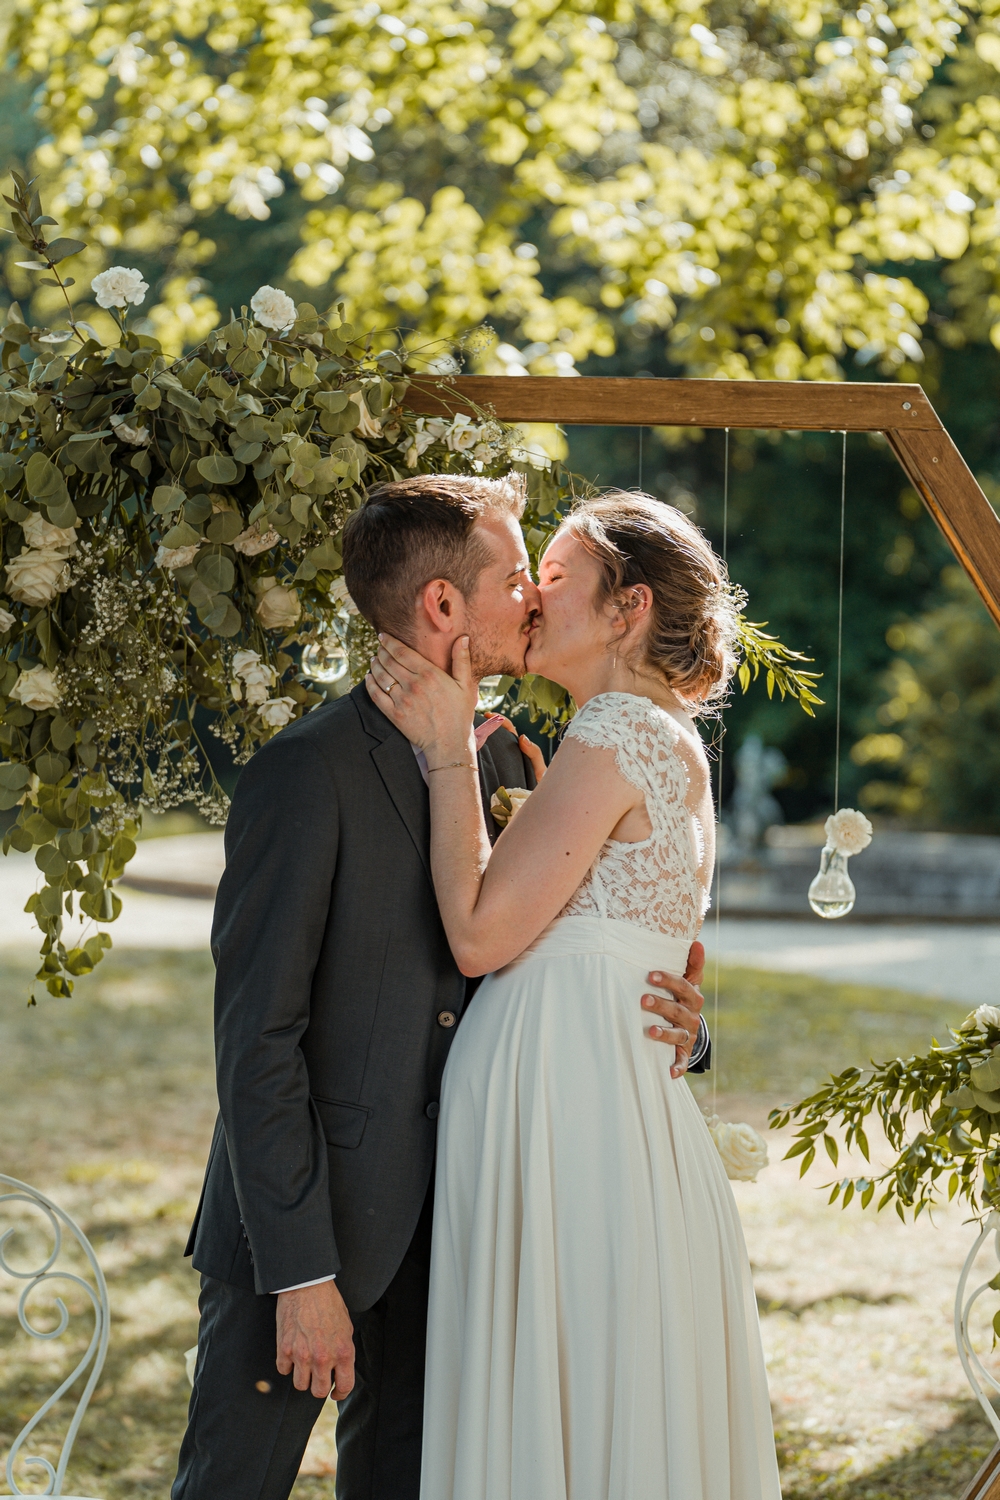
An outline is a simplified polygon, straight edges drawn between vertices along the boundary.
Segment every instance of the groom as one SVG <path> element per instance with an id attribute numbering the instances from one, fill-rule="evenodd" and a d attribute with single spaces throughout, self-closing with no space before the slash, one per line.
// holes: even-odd
<path id="1" fill-rule="evenodd" d="M 290 725 L 261 749 L 240 775 L 226 832 L 227 867 L 218 893 L 212 943 L 217 972 L 215 1019 L 219 1113 L 188 1253 L 202 1276 L 198 1353 L 189 1416 L 171 1500 L 286 1500 L 325 1397 L 339 1401 L 337 1500 L 418 1500 L 436 1116 L 441 1076 L 451 1041 L 475 983 L 464 980 L 452 959 L 437 911 L 429 869 L 429 808 L 423 759 L 371 702 L 363 686 Z M 468 633 L 477 675 L 522 675 L 531 621 L 540 606 L 517 521 L 525 503 L 519 481 L 420 475 L 373 490 L 344 532 L 346 582 L 363 615 L 445 668 L 456 636 Z M 644 997 L 655 1038 L 704 1057 L 707 1037 L 699 1016 L 702 949 L 696 944 L 687 977 L 649 976 L 672 995 Z M 490 720 L 477 731 L 484 809 L 498 786 L 534 786 L 532 769 L 509 730 Z"/>

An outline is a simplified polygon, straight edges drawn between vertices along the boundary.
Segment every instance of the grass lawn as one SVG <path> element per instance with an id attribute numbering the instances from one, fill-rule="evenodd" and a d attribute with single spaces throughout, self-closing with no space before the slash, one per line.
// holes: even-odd
<path id="1" fill-rule="evenodd" d="M 7 955 L 0 962 L 0 1170 L 38 1185 L 80 1219 L 105 1268 L 113 1303 L 110 1359 L 70 1463 L 70 1489 L 112 1500 L 167 1496 L 189 1396 L 182 1355 L 195 1341 L 197 1280 L 181 1253 L 195 1204 L 215 1112 L 211 1032 L 211 962 L 200 952 L 113 953 L 70 1001 L 44 1000 L 26 1009 L 29 965 Z M 896 1500 L 954 1500 L 992 1442 L 987 1427 L 963 1398 L 944 1310 L 953 1291 L 950 1264 L 969 1234 L 959 1223 L 939 1231 L 826 1210 L 824 1197 L 797 1183 L 789 1165 L 776 1164 L 755 1184 L 736 1185 L 758 1281 L 788 1500 Z M 746 970 L 722 971 L 716 1086 L 720 1114 L 762 1122 L 769 1104 L 806 1093 L 832 1068 L 921 1047 L 961 1016 L 960 1008 L 898 992 Z M 56 1383 L 63 1345 L 32 1345 L 17 1325 L 15 1298 L 0 1276 L 0 1453 Z M 332 1407 L 295 1489 L 296 1500 L 333 1493 Z M 927 1336 L 918 1349 L 906 1342 L 918 1323 Z M 55 1443 L 47 1438 L 30 1450 L 54 1457 Z M 709 1103 L 713 1084 L 704 1079 L 693 1087 Z"/>

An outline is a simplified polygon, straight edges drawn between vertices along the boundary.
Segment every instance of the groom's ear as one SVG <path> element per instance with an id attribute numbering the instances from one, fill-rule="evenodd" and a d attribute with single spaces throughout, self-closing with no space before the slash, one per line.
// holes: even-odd
<path id="1" fill-rule="evenodd" d="M 418 601 L 418 613 L 422 613 L 428 625 L 437 632 L 452 637 L 465 624 L 465 600 L 455 585 L 448 580 L 439 578 L 431 581 L 421 590 Z"/>

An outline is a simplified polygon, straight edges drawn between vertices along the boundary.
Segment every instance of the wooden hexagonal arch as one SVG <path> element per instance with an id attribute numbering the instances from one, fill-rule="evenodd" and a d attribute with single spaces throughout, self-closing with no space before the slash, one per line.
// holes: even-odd
<path id="1" fill-rule="evenodd" d="M 846 382 L 741 381 L 643 378 L 473 377 L 439 378 L 419 377 L 406 396 L 411 409 L 427 415 L 453 415 L 463 409 L 463 401 L 492 409 L 500 420 L 583 425 L 676 426 L 789 430 L 882 432 L 996 622 L 1000 627 L 1000 522 L 920 385 Z"/>

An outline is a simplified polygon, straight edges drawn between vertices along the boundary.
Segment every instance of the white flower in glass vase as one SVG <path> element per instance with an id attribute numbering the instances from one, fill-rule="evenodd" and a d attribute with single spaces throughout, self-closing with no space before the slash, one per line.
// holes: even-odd
<path id="1" fill-rule="evenodd" d="M 154 561 L 154 565 L 168 570 L 176 570 L 190 565 L 193 561 L 199 550 L 201 542 L 172 549 L 159 545 Z"/>
<path id="2" fill-rule="evenodd" d="M 98 306 L 104 309 L 117 308 L 123 309 L 130 305 L 138 305 L 142 303 L 149 288 L 139 271 L 133 268 L 113 267 L 93 277 L 91 284 Z"/>
<path id="3" fill-rule="evenodd" d="M 768 1153 L 766 1140 L 747 1123 L 735 1124 L 723 1121 L 714 1115 L 707 1120 L 708 1128 L 718 1150 L 728 1177 L 732 1180 L 755 1181 L 760 1170 L 768 1165 Z"/>
<path id="4" fill-rule="evenodd" d="M 282 291 L 269 285 L 264 285 L 258 289 L 251 300 L 250 307 L 256 321 L 260 326 L 276 331 L 286 330 L 296 319 L 296 306 L 290 297 Z"/>
<path id="5" fill-rule="evenodd" d="M 873 831 L 870 821 L 859 811 L 849 808 L 843 808 L 826 819 L 825 830 L 827 844 L 838 852 L 850 856 L 860 853 L 871 843 Z"/>
<path id="6" fill-rule="evenodd" d="M 37 512 L 32 512 L 21 523 L 24 538 L 29 547 L 40 549 L 62 550 L 65 556 L 71 555 L 76 551 L 77 539 L 75 528 L 56 527 Z"/>
<path id="7" fill-rule="evenodd" d="M 268 727 L 278 729 L 284 727 L 294 716 L 296 705 L 295 700 L 289 697 L 279 697 L 263 704 L 259 709 L 260 718 Z"/>
<path id="8" fill-rule="evenodd" d="M 382 427 L 380 422 L 371 415 L 362 391 L 352 392 L 350 398 L 359 408 L 359 419 L 352 430 L 364 439 L 375 438 L 382 436 Z"/>
<path id="9" fill-rule="evenodd" d="M 6 565 L 8 591 L 14 600 L 36 607 L 49 603 L 69 587 L 71 575 L 65 552 L 61 549 L 28 547 Z"/>
<path id="10" fill-rule="evenodd" d="M 301 613 L 301 605 L 296 591 L 279 585 L 274 577 L 261 579 L 257 585 L 261 592 L 261 596 L 256 606 L 256 613 L 264 629 L 285 630 L 292 628 L 297 622 Z"/>
<path id="11" fill-rule="evenodd" d="M 62 700 L 62 690 L 58 677 L 49 669 L 40 665 L 21 672 L 11 691 L 11 697 L 15 698 L 26 707 L 39 712 L 57 707 Z"/>

